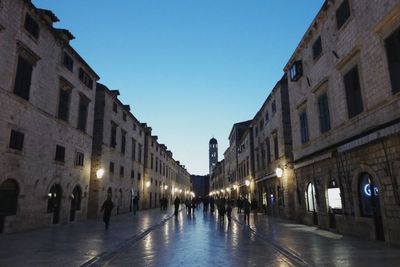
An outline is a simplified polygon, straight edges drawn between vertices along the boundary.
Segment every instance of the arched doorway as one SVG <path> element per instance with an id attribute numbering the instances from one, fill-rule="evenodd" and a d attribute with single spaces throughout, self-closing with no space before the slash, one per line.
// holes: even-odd
<path id="1" fill-rule="evenodd" d="M 61 206 L 61 202 L 62 190 L 60 185 L 58 184 L 54 184 L 50 189 L 50 190 L 48 194 L 48 198 L 47 211 L 49 213 L 53 213 L 53 217 L 52 222 L 53 224 L 57 224 L 59 223 L 59 219 Z"/>
<path id="2" fill-rule="evenodd" d="M 306 207 L 308 212 L 312 212 L 313 214 L 313 221 L 314 225 L 317 225 L 318 223 L 318 219 L 316 201 L 316 195 L 315 186 L 311 183 L 309 183 L 307 187 L 306 196 Z"/>
<path id="3" fill-rule="evenodd" d="M 70 205 L 71 203 L 70 212 L 70 220 L 71 222 L 75 220 L 75 217 L 76 211 L 79 211 L 81 207 L 81 200 L 82 194 L 81 190 L 79 186 L 75 186 L 75 187 L 71 195 L 71 200 Z"/>
<path id="4" fill-rule="evenodd" d="M 328 182 L 327 197 L 328 205 L 329 225 L 330 228 L 335 229 L 336 225 L 335 214 L 340 214 L 342 210 L 342 203 L 341 192 L 337 182 L 333 179 Z"/>
<path id="5" fill-rule="evenodd" d="M 17 212 L 17 205 L 19 192 L 19 188 L 18 184 L 15 180 L 9 179 L 5 181 L 0 185 L 0 233 L 4 232 L 3 231 L 5 218 L 6 216 L 15 215 Z"/>
<path id="6" fill-rule="evenodd" d="M 360 174 L 359 178 L 358 185 L 360 208 L 360 213 L 362 217 L 369 217 L 373 218 L 375 227 L 376 239 L 384 241 L 385 240 L 384 233 L 382 218 L 380 206 L 379 191 L 377 184 L 373 180 L 372 176 L 365 172 Z"/>

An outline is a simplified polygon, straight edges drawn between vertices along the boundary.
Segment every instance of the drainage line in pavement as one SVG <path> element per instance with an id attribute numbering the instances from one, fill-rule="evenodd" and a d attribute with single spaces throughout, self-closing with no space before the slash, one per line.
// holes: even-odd
<path id="1" fill-rule="evenodd" d="M 157 228 L 163 225 L 174 216 L 174 213 L 171 214 L 165 217 L 158 223 L 151 226 L 143 232 L 133 236 L 133 237 L 126 240 L 122 242 L 110 251 L 108 252 L 104 252 L 100 254 L 86 262 L 79 266 L 82 267 L 90 267 L 101 266 L 103 262 L 104 263 L 109 260 L 120 250 L 129 245 L 132 245 L 141 240 L 150 233 Z M 182 211 L 182 209 L 179 210 Z"/>
<path id="2" fill-rule="evenodd" d="M 235 222 L 243 226 L 246 226 L 252 233 L 270 244 L 275 249 L 290 260 L 301 266 L 308 267 L 313 267 L 317 266 L 313 264 L 306 261 L 297 253 L 289 248 L 283 246 L 273 239 L 266 236 L 262 234 L 257 232 L 256 230 L 245 224 L 241 222 L 236 218 L 232 218 Z"/>

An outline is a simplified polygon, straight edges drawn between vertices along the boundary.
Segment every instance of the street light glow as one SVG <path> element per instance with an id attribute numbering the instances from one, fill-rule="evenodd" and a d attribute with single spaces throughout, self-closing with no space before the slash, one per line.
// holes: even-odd
<path id="1" fill-rule="evenodd" d="M 275 172 L 277 177 L 280 178 L 283 176 L 283 169 L 279 167 L 277 168 L 276 168 Z"/>
<path id="2" fill-rule="evenodd" d="M 245 181 L 246 186 L 250 186 L 250 182 L 247 178 Z"/>
<path id="3" fill-rule="evenodd" d="M 146 183 L 146 187 L 149 188 L 151 184 L 150 181 L 147 181 Z"/>
<path id="4" fill-rule="evenodd" d="M 105 169 L 101 168 L 96 171 L 96 175 L 97 179 L 102 179 L 103 176 L 105 171 L 103 170 Z"/>

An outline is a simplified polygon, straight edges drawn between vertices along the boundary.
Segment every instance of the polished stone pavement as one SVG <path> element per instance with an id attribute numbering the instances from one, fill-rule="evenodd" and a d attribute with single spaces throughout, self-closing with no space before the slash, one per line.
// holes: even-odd
<path id="1" fill-rule="evenodd" d="M 109 231 L 105 231 L 103 223 L 99 220 L 94 220 L 27 232 L 0 236 L 0 266 L 172 266 L 338 266 L 400 266 L 400 249 L 391 247 L 382 242 L 367 241 L 351 237 L 346 237 L 312 227 L 296 224 L 283 220 L 270 218 L 265 215 L 252 216 L 249 226 L 243 224 L 243 216 L 235 214 L 231 223 L 218 221 L 217 214 L 204 214 L 200 209 L 193 215 L 188 215 L 182 212 L 174 219 L 171 210 L 164 212 L 157 210 L 139 212 L 135 217 L 131 214 L 112 217 Z"/>

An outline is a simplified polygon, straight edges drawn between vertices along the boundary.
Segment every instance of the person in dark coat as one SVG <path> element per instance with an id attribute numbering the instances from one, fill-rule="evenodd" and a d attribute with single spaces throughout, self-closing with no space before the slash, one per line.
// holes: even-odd
<path id="1" fill-rule="evenodd" d="M 244 223 L 247 224 L 245 223 L 249 224 L 250 210 L 250 203 L 247 198 L 244 198 L 242 201 L 243 208 L 244 212 Z"/>
<path id="2" fill-rule="evenodd" d="M 174 201 L 175 211 L 174 213 L 176 217 L 178 214 L 180 202 L 180 200 L 178 196 L 177 195 Z"/>
<path id="3" fill-rule="evenodd" d="M 109 196 L 108 194 L 107 199 L 103 204 L 101 210 L 102 213 L 103 211 L 103 220 L 105 224 L 105 229 L 107 230 L 109 226 L 110 219 L 112 210 L 114 206 L 113 202 L 112 202 L 110 194 Z"/>
<path id="4" fill-rule="evenodd" d="M 133 214 L 136 215 L 137 210 L 138 212 L 139 199 L 138 195 L 136 195 L 133 200 Z"/>
<path id="5" fill-rule="evenodd" d="M 230 202 L 228 202 L 228 205 L 226 210 L 228 221 L 229 223 L 231 220 L 232 207 Z"/>

